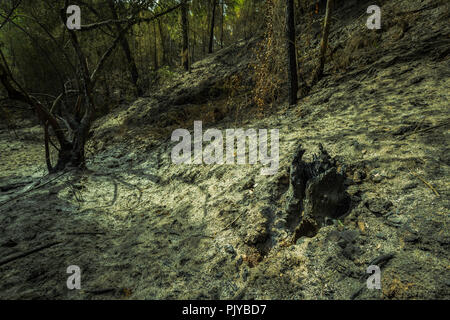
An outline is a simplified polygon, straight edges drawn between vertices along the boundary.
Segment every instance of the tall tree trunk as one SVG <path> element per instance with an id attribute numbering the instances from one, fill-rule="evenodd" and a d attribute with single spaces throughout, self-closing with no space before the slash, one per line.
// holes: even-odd
<path id="1" fill-rule="evenodd" d="M 196 43 L 197 39 L 196 41 L 196 36 L 195 29 L 191 30 L 193 31 L 193 41 L 191 46 L 192 50 L 191 57 L 190 55 L 191 59 L 191 63 L 193 63 L 195 60 L 195 49 Z"/>
<path id="2" fill-rule="evenodd" d="M 220 44 L 221 48 L 223 48 L 223 44 L 224 28 L 224 0 L 221 0 L 221 31 Z"/>
<path id="3" fill-rule="evenodd" d="M 210 29 L 210 35 L 208 52 L 211 53 L 213 52 L 214 32 L 215 22 L 215 18 L 216 4 L 217 0 L 212 0 L 213 2 L 212 13 Z"/>
<path id="4" fill-rule="evenodd" d="M 138 84 L 138 80 L 139 76 L 136 64 L 132 54 L 130 48 L 128 41 L 124 35 L 121 40 L 121 46 L 126 57 L 128 63 L 128 67 L 134 87 L 135 87 L 137 95 L 140 96 L 143 94 L 142 90 Z M 115 5 L 114 0 L 108 0 L 108 4 L 112 14 L 114 20 L 119 20 L 116 9 Z M 116 25 L 117 32 L 120 33 L 122 32 L 122 28 L 118 22 Z"/>
<path id="5" fill-rule="evenodd" d="M 158 63 L 157 46 L 157 42 L 156 25 L 155 23 L 151 24 L 153 25 L 153 51 L 154 69 L 155 71 L 158 70 Z"/>
<path id="6" fill-rule="evenodd" d="M 207 32 L 209 31 L 206 31 L 206 32 L 202 34 L 201 38 L 202 42 L 202 56 L 204 57 L 206 55 L 207 49 L 206 50 L 207 44 Z"/>
<path id="7" fill-rule="evenodd" d="M 170 31 L 168 34 L 168 45 L 169 43 L 168 52 L 168 65 L 171 66 L 173 65 L 173 47 L 174 44 L 170 36 Z"/>
<path id="8" fill-rule="evenodd" d="M 315 72 L 313 76 L 313 83 L 315 83 L 321 79 L 323 75 L 323 73 L 326 57 L 326 53 L 328 45 L 328 39 L 331 21 L 333 2 L 333 0 L 328 0 L 327 2 L 325 19 L 324 20 L 322 36 L 320 47 L 319 63 Z"/>
<path id="9" fill-rule="evenodd" d="M 182 64 L 183 68 L 187 71 L 189 70 L 190 63 L 189 54 L 189 46 L 188 25 L 188 5 L 187 0 L 183 0 L 183 4 L 181 8 L 182 28 L 182 51 L 181 55 L 182 59 Z"/>
<path id="10" fill-rule="evenodd" d="M 286 11 L 285 15 L 286 21 L 286 42 L 287 56 L 288 74 L 289 88 L 288 92 L 290 105 L 296 104 L 297 100 L 298 83 L 297 66 L 296 56 L 295 37 L 294 5 L 294 0 L 286 0 Z"/>
<path id="11" fill-rule="evenodd" d="M 162 52 L 162 65 L 166 65 L 167 63 L 167 55 L 166 48 L 165 37 L 163 32 L 161 23 L 161 19 L 158 19 L 158 27 L 160 35 L 161 44 Z"/>

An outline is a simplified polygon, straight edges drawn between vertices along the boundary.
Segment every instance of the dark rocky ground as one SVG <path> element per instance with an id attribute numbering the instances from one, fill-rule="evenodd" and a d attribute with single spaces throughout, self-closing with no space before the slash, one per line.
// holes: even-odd
<path id="1" fill-rule="evenodd" d="M 194 64 L 190 74 L 175 75 L 168 86 L 96 121 L 88 150 L 88 170 L 46 176 L 40 128 L 29 122 L 16 129 L 18 138 L 3 126 L 0 134 L 0 298 L 7 299 L 232 299 L 450 299 L 449 216 L 449 93 L 450 85 L 448 3 L 427 1 L 400 1 L 383 5 L 384 22 L 382 32 L 369 32 L 365 27 L 364 2 L 360 10 L 339 12 L 331 36 L 331 47 L 336 49 L 332 62 L 327 65 L 326 76 L 294 108 L 281 104 L 263 117 L 256 117 L 253 109 L 241 111 L 238 123 L 225 102 L 232 92 L 226 81 L 235 74 L 246 72 L 256 40 L 240 42 Z M 192 120 L 201 120 L 208 126 L 218 128 L 276 128 L 280 130 L 280 163 L 277 175 L 265 176 L 259 175 L 260 165 L 173 165 L 170 159 L 170 134 L 174 128 L 192 129 Z M 303 161 L 310 164 L 319 152 L 319 143 L 329 153 L 350 199 L 349 208 L 344 215 L 331 218 L 310 234 L 301 232 L 291 241 L 297 223 L 287 212 L 292 157 L 300 144 L 305 151 Z M 365 268 L 375 261 L 382 269 L 382 290 L 365 290 Z M 82 271 L 82 290 L 69 292 L 66 287 L 68 265 L 79 265 Z M 46 245 L 50 247 L 8 262 L 9 258 Z M 309 60 L 305 59 L 303 68 L 308 69 Z M 309 46 L 318 46 L 316 38 Z"/>

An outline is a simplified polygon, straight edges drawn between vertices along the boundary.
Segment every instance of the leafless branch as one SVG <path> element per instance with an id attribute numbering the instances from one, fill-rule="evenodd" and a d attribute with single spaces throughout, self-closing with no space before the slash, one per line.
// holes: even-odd
<path id="1" fill-rule="evenodd" d="M 87 31 L 99 28 L 106 25 L 117 24 L 129 24 L 133 25 L 152 21 L 177 9 L 183 4 L 181 3 L 178 4 L 164 11 L 154 15 L 151 17 L 142 18 L 142 17 L 123 19 L 119 19 L 117 20 L 111 19 L 104 21 L 85 25 L 81 25 L 81 29 L 78 31 Z"/>
<path id="2" fill-rule="evenodd" d="M 10 11 L 5 17 L 5 19 L 0 25 L 0 29 L 2 29 L 5 24 L 6 26 L 6 22 L 7 23 L 14 12 L 19 6 L 21 4 L 21 0 L 20 0 L 14 5 L 13 4 L 13 8 Z"/>

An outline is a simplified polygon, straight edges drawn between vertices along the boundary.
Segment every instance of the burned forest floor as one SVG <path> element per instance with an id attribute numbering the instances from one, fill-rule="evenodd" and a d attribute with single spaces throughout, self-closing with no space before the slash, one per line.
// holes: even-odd
<path id="1" fill-rule="evenodd" d="M 352 15 L 344 9 L 338 12 L 330 36 L 330 46 L 336 49 L 321 81 L 293 107 L 282 102 L 260 113 L 256 107 L 245 107 L 250 91 L 235 92 L 232 80 L 240 78 L 243 87 L 252 84 L 246 77 L 258 39 L 243 40 L 193 64 L 191 72 L 177 72 L 165 86 L 96 120 L 87 148 L 87 171 L 68 170 L 50 175 L 46 173 L 41 127 L 32 121 L 22 121 L 13 131 L 2 124 L 0 131 L 0 299 L 450 299 L 450 182 L 449 114 L 450 80 L 450 35 L 448 3 L 436 1 L 400 1 L 395 5 L 388 3 L 382 6 L 385 17 L 380 33 L 365 29 L 365 5 Z M 193 131 L 193 120 L 203 120 L 203 132 L 208 128 L 279 129 L 279 168 L 275 175 L 259 175 L 263 165 L 175 164 L 171 162 L 171 132 L 179 127 Z M 292 159 L 299 144 L 305 150 L 304 161 L 311 162 L 321 146 L 335 159 L 350 201 L 345 213 L 328 221 L 312 234 L 304 234 L 289 243 L 294 229 L 285 213 Z M 381 290 L 366 289 L 367 266 L 376 263 L 381 267 Z M 66 270 L 71 264 L 81 268 L 81 290 L 68 290 Z M 315 57 L 301 60 L 305 70 Z M 316 49 L 320 39 L 316 37 L 308 45 Z"/>

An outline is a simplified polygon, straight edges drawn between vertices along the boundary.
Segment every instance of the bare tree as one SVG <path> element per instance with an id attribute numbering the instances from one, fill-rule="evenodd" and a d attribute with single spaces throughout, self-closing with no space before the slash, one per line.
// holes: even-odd
<path id="1" fill-rule="evenodd" d="M 77 34 L 74 30 L 65 29 L 69 35 L 71 44 L 76 56 L 79 72 L 75 75 L 79 84 L 78 99 L 80 103 L 81 115 L 78 119 L 68 112 L 66 106 L 66 96 L 70 93 L 62 84 L 62 92 L 55 100 L 50 108 L 46 108 L 37 98 L 30 94 L 16 81 L 0 48 L 0 82 L 6 90 L 9 99 L 20 101 L 34 108 L 44 128 L 44 136 L 46 161 L 49 172 L 54 172 L 62 170 L 68 165 L 82 169 L 85 165 L 85 145 L 90 129 L 94 109 L 93 92 L 95 85 L 106 62 L 127 32 L 135 24 L 152 21 L 180 7 L 180 3 L 153 16 L 144 18 L 137 17 L 138 11 L 131 18 L 110 20 L 91 24 L 79 31 L 93 30 L 104 26 L 121 24 L 121 29 L 112 43 L 103 54 L 93 69 L 89 70 L 86 57 L 81 47 Z M 55 146 L 58 150 L 58 159 L 55 167 L 50 163 L 49 152 L 49 143 L 51 143 L 49 132 L 50 127 L 57 140 L 59 147 Z M 65 25 L 68 0 L 65 0 L 64 6 L 60 11 L 61 22 Z M 61 106 L 63 117 L 58 116 L 53 112 L 59 103 Z M 9 17 L 7 21 L 13 23 Z"/>

